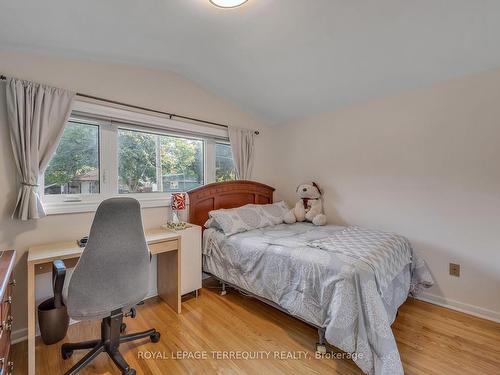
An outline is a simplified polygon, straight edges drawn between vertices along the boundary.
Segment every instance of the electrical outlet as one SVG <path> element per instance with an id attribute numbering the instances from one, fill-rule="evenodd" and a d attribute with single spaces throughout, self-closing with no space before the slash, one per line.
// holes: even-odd
<path id="1" fill-rule="evenodd" d="M 460 277 L 460 264 L 449 263 L 449 274 L 456 277 Z"/>

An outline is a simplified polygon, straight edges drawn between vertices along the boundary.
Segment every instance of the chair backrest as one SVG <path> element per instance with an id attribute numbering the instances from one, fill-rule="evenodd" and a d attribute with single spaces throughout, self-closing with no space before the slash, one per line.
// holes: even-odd
<path id="1" fill-rule="evenodd" d="M 128 309 L 144 299 L 147 294 L 149 285 L 150 257 L 143 229 L 142 220 L 139 202 L 131 198 L 111 198 L 102 202 L 97 209 L 90 232 L 87 244 L 76 266 L 69 283 L 66 303 L 70 317 L 81 320 L 92 319 L 101 319 L 110 315 L 111 311 L 119 309 Z"/>

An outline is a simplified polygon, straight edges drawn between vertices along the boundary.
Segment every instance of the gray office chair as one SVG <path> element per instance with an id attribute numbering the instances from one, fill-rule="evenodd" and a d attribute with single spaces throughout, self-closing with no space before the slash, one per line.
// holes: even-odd
<path id="1" fill-rule="evenodd" d="M 78 320 L 92 320 L 101 319 L 101 339 L 84 342 L 63 344 L 61 350 L 64 360 L 70 357 L 75 349 L 93 349 L 65 374 L 75 374 L 102 352 L 106 352 L 124 375 L 132 375 L 136 373 L 127 363 L 118 350 L 121 343 L 149 337 L 152 342 L 158 342 L 161 334 L 154 329 L 135 334 L 121 335 L 124 329 L 123 316 L 135 315 L 134 306 L 139 303 L 146 297 L 149 283 L 150 257 L 143 229 L 139 202 L 131 198 L 111 198 L 102 202 L 97 209 L 86 246 L 71 277 L 65 298 L 68 313 L 71 318 Z"/>

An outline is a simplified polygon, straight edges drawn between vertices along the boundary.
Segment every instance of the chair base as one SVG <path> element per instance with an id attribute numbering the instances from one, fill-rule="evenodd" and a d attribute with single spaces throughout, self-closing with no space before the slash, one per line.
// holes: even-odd
<path id="1" fill-rule="evenodd" d="M 101 338 L 97 340 L 93 340 L 76 343 L 66 343 L 61 346 L 61 353 L 64 360 L 70 358 L 74 350 L 92 349 L 69 370 L 64 374 L 69 375 L 75 375 L 81 370 L 102 352 L 106 352 L 124 375 L 133 375 L 137 372 L 130 367 L 118 350 L 120 343 L 132 341 L 149 337 L 154 344 L 160 340 L 160 332 L 152 329 L 142 332 L 125 335 L 120 335 L 123 322 L 123 313 L 120 309 L 112 312 L 110 317 L 104 318 L 101 323 Z"/>

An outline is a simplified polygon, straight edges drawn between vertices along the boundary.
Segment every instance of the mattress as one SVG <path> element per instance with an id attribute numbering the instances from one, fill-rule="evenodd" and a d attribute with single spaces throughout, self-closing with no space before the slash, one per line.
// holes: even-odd
<path id="1" fill-rule="evenodd" d="M 403 267 L 382 291 L 378 288 L 373 269 L 364 262 L 343 253 L 311 246 L 315 242 L 341 233 L 345 227 L 331 225 L 318 227 L 308 223 L 282 224 L 253 230 L 228 236 L 213 228 L 204 231 L 203 250 L 203 270 L 219 278 L 275 303 L 290 314 L 319 327 L 324 327 L 326 340 L 331 344 L 352 355 L 353 360 L 366 374 L 404 374 L 393 333 L 390 326 L 395 319 L 398 307 L 404 302 L 409 294 L 416 294 L 420 288 L 431 286 L 433 281 L 425 262 L 411 249 L 411 261 Z"/>

